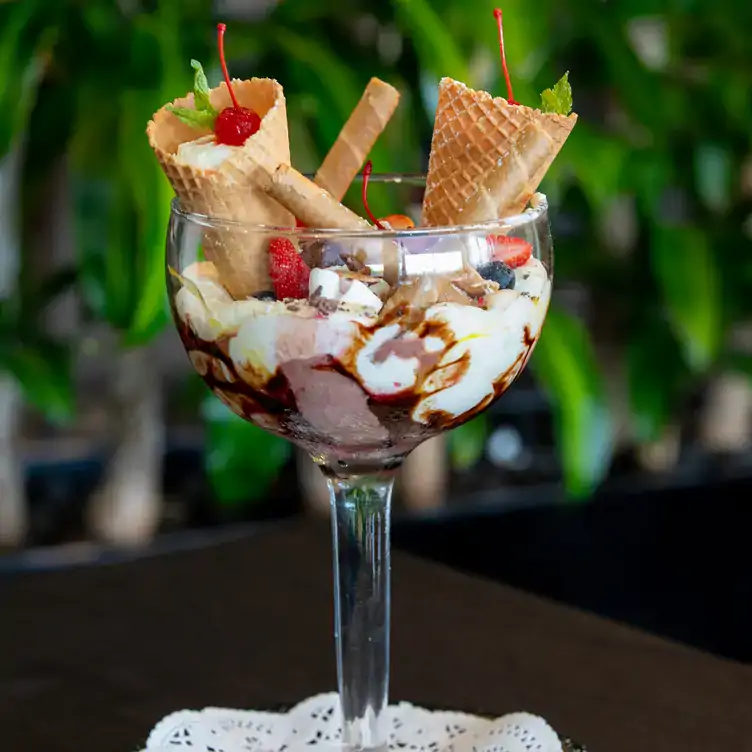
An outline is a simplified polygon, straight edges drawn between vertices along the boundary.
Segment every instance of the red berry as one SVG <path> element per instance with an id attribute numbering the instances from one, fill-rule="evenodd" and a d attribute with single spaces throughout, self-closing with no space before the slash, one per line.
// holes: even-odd
<path id="1" fill-rule="evenodd" d="M 250 136 L 254 135 L 260 129 L 261 119 L 257 113 L 247 108 L 239 107 L 227 107 L 218 114 L 215 123 L 215 135 L 218 143 L 233 146 L 242 146 Z"/>
<path id="2" fill-rule="evenodd" d="M 227 68 L 224 51 L 224 34 L 227 26 L 221 22 L 218 26 L 218 42 L 221 65 L 225 82 L 233 104 L 220 112 L 216 119 L 214 129 L 217 142 L 223 144 L 233 146 L 243 146 L 248 138 L 258 131 L 262 120 L 257 113 L 250 109 L 242 107 L 238 103 Z"/>
<path id="3" fill-rule="evenodd" d="M 288 298 L 300 299 L 308 297 L 308 287 L 310 271 L 290 240 L 286 238 L 273 238 L 269 244 L 269 272 L 277 299 L 282 300 Z"/>
<path id="4" fill-rule="evenodd" d="M 488 240 L 493 246 L 492 256 L 494 260 L 501 261 L 505 263 L 509 268 L 515 268 L 521 266 L 526 263 L 531 256 L 533 250 L 532 245 L 523 239 L 514 237 L 498 235 L 496 236 L 489 236 Z"/>

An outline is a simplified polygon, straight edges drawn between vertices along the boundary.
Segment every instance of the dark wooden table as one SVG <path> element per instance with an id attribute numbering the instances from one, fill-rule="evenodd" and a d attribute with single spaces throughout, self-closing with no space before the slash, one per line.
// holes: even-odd
<path id="1" fill-rule="evenodd" d="M 124 564 L 0 578 L 0 738 L 3 752 L 130 752 L 142 742 L 153 723 L 172 710 L 212 705 L 260 708 L 291 704 L 307 696 L 334 688 L 330 558 L 327 530 L 294 522 L 283 529 L 197 550 L 145 558 Z M 523 593 L 396 553 L 393 562 L 393 664 L 392 697 L 420 704 L 496 714 L 523 709 L 543 715 L 558 730 L 587 744 L 591 752 L 734 752 L 752 749 L 752 670 L 726 662 Z"/>

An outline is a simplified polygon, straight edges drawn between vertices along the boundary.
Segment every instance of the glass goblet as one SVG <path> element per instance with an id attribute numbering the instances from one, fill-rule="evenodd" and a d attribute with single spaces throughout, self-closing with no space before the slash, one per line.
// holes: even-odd
<path id="1" fill-rule="evenodd" d="M 553 256 L 545 196 L 536 194 L 523 214 L 472 226 L 359 231 L 262 227 L 186 212 L 174 201 L 167 241 L 168 289 L 175 322 L 192 364 L 216 396 L 238 415 L 304 449 L 325 474 L 330 489 L 333 538 L 336 658 L 343 723 L 343 744 L 347 750 L 384 750 L 388 741 L 385 725 L 389 672 L 390 578 L 390 504 L 395 473 L 411 450 L 425 440 L 473 418 L 499 398 L 524 368 L 539 336 L 550 300 Z M 285 287 L 299 290 L 294 298 L 278 300 L 266 275 L 270 253 L 277 254 L 287 273 Z M 381 183 L 400 189 L 425 183 L 422 178 L 386 176 Z M 306 261 L 307 270 L 289 256 L 291 249 Z"/>

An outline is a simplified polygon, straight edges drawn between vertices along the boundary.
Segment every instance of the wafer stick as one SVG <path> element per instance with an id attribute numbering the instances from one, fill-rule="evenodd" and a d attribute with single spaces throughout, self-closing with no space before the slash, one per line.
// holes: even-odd
<path id="1" fill-rule="evenodd" d="M 323 162 L 314 179 L 315 183 L 328 191 L 337 201 L 341 201 L 364 162 L 374 144 L 387 125 L 399 102 L 400 94 L 395 88 L 377 78 L 372 78 L 358 103 Z"/>
<path id="2" fill-rule="evenodd" d="M 288 165 L 280 164 L 273 174 L 265 190 L 283 206 L 293 213 L 297 218 L 310 228 L 350 230 L 359 231 L 376 229 L 366 221 L 337 201 L 325 190 Z M 398 244 L 391 240 L 374 238 L 363 240 L 364 244 L 377 244 L 382 258 L 384 280 L 391 285 L 395 285 L 399 279 L 400 257 Z"/>
<path id="3" fill-rule="evenodd" d="M 344 206 L 323 188 L 313 182 L 289 165 L 280 164 L 272 175 L 270 183 L 264 188 L 268 193 L 308 227 L 317 228 L 352 230 L 361 230 L 374 229 L 367 221 Z"/>

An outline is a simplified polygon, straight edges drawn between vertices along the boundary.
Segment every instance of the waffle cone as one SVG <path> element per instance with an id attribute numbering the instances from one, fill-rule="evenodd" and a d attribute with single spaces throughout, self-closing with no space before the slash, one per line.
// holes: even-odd
<path id="1" fill-rule="evenodd" d="M 240 105 L 255 110 L 262 119 L 259 130 L 216 169 L 202 169 L 180 163 L 176 157 L 179 145 L 212 133 L 186 125 L 164 106 L 159 110 L 146 128 L 149 141 L 183 208 L 187 211 L 254 225 L 295 226 L 295 219 L 288 211 L 269 196 L 264 189 L 270 175 L 280 163 L 290 164 L 290 156 L 286 104 L 282 87 L 275 80 L 254 78 L 246 81 L 233 81 L 233 88 Z M 243 298 L 271 288 L 268 267 L 267 240 L 259 234 L 229 224 L 227 228 L 206 230 L 204 241 L 205 257 L 214 263 L 225 286 L 235 298 Z M 211 103 L 220 111 L 232 103 L 226 84 L 222 83 L 210 92 Z M 172 103 L 175 107 L 193 107 L 193 93 Z"/>
<path id="2" fill-rule="evenodd" d="M 436 112 L 422 216 L 422 225 L 441 226 L 490 220 L 522 211 L 542 180 L 578 119 L 576 114 L 565 116 L 543 112 L 521 105 L 513 105 L 503 98 L 494 98 L 486 92 L 472 90 L 449 77 L 440 82 L 438 107 Z M 513 179 L 514 187 L 505 181 L 506 173 Z M 482 201 L 478 195 L 482 190 L 485 194 Z"/>

